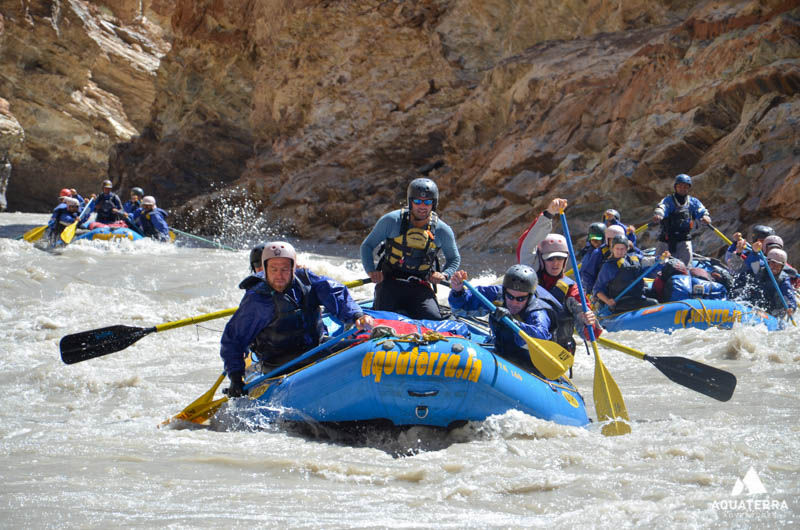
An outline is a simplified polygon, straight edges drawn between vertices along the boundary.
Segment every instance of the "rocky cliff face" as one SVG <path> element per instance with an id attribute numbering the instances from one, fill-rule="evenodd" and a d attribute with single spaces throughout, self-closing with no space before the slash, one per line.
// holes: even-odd
<path id="1" fill-rule="evenodd" d="M 554 195 L 568 198 L 576 236 L 608 206 L 620 209 L 626 222 L 644 223 L 680 171 L 695 176 L 694 192 L 710 209 L 717 225 L 728 234 L 758 222 L 772 224 L 785 240 L 800 241 L 800 9 L 797 1 L 761 0 L 733 2 L 562 0 L 418 0 L 414 1 L 248 0 L 109 0 L 100 2 L 23 0 L 1 8 L 0 93 L 10 104 L 0 115 L 22 127 L 7 150 L 15 167 L 8 194 L 11 208 L 45 208 L 68 183 L 89 192 L 107 173 L 123 191 L 140 184 L 193 230 L 219 230 L 211 207 L 221 194 L 256 201 L 279 232 L 326 241 L 359 242 L 381 214 L 402 204 L 407 182 L 425 169 L 440 184 L 442 217 L 454 226 L 461 246 L 510 252 L 518 235 Z M 708 232 L 700 237 L 703 248 L 719 242 Z"/>

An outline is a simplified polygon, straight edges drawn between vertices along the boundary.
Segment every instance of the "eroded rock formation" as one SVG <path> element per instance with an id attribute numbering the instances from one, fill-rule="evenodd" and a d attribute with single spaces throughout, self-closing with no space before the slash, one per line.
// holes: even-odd
<path id="1" fill-rule="evenodd" d="M 192 229 L 214 231 L 218 222 L 207 207 L 224 190 L 259 202 L 278 230 L 307 238 L 358 243 L 382 213 L 403 203 L 406 183 L 427 166 L 442 189 L 442 215 L 454 226 L 461 246 L 509 253 L 518 234 L 554 195 L 568 197 L 575 236 L 606 207 L 617 207 L 629 223 L 644 223 L 679 171 L 695 176 L 695 192 L 711 210 L 717 226 L 729 234 L 758 222 L 772 224 L 787 241 L 800 242 L 800 9 L 796 0 L 751 0 L 732 2 L 565 0 L 561 2 L 497 0 L 335 1 L 331 0 L 108 0 L 100 2 L 24 0 L 2 9 L 0 92 L 25 134 L 22 148 L 11 156 L 15 174 L 9 193 L 12 208 L 45 208 L 62 185 L 94 186 L 107 173 L 122 190 L 141 184 Z M 701 248 L 718 244 L 713 233 L 701 235 Z M 800 255 L 800 244 L 794 243 L 789 254 Z"/>

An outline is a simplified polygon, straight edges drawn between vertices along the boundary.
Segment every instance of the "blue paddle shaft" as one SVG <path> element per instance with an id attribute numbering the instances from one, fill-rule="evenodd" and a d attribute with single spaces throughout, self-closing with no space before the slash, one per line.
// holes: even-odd
<path id="1" fill-rule="evenodd" d="M 577 285 L 582 306 L 584 313 L 588 312 L 588 307 L 581 279 L 579 272 L 574 250 L 565 214 L 564 214 L 563 210 L 560 214 L 560 218 L 569 250 L 569 255 L 573 271 L 575 271 L 575 281 Z M 591 342 L 595 342 L 596 338 L 595 337 L 593 326 L 585 326 L 588 328 Z"/>
<path id="2" fill-rule="evenodd" d="M 483 295 L 472 285 L 466 280 L 463 283 L 480 302 L 488 309 L 493 312 L 497 309 L 496 306 Z M 502 322 L 511 328 L 515 333 L 519 334 L 521 330 L 511 319 L 504 315 Z"/>
<path id="3" fill-rule="evenodd" d="M 244 390 L 249 390 L 263 381 L 296 366 L 317 353 L 333 346 L 345 338 L 350 336 L 357 332 L 359 328 L 354 327 L 306 352 L 302 355 L 292 360 L 257 378 L 244 386 Z"/>
<path id="4" fill-rule="evenodd" d="M 763 265 L 767 270 L 767 272 L 772 282 L 785 309 L 788 311 L 788 305 L 781 291 L 767 260 L 762 251 L 759 251 L 758 254 L 760 260 Z"/>

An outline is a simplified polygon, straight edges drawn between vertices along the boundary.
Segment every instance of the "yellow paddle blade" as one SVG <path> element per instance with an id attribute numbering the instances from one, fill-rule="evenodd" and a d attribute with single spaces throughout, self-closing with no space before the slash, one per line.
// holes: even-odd
<path id="1" fill-rule="evenodd" d="M 166 422 L 177 420 L 190 422 L 197 424 L 202 424 L 209 420 L 229 399 L 228 397 L 224 397 L 198 406 L 191 409 L 186 409 Z"/>
<path id="2" fill-rule="evenodd" d="M 65 244 L 69 244 L 72 240 L 74 238 L 78 223 L 77 220 L 68 226 L 61 232 L 60 236 L 62 240 Z"/>
<path id="3" fill-rule="evenodd" d="M 526 343 L 528 347 L 531 362 L 544 377 L 552 380 L 557 379 L 564 375 L 574 363 L 574 358 L 568 351 L 558 344 L 554 342 L 532 338 L 520 329 L 518 334 Z"/>
<path id="4" fill-rule="evenodd" d="M 593 391 L 594 402 L 599 422 L 608 422 L 601 429 L 602 434 L 606 436 L 624 435 L 631 432 L 627 410 L 622 396 L 618 386 L 603 363 L 598 350 L 596 342 L 592 342 L 595 356 L 595 369 Z"/>
<path id="5" fill-rule="evenodd" d="M 221 385 L 225 378 L 225 373 L 222 373 L 218 378 L 212 387 L 179 413 L 161 423 L 160 426 L 166 425 L 175 420 L 193 421 L 192 419 L 209 411 L 210 404 L 221 400 L 212 401 L 217 389 Z M 212 413 L 204 419 L 207 419 Z M 228 398 L 221 398 L 226 400 Z"/>
<path id="6" fill-rule="evenodd" d="M 173 244 L 176 238 L 176 234 L 171 230 L 170 229 L 169 234 L 170 242 Z"/>
<path id="7" fill-rule="evenodd" d="M 33 242 L 39 240 L 44 234 L 47 228 L 47 225 L 34 228 L 28 231 L 23 235 L 23 239 L 28 242 Z"/>

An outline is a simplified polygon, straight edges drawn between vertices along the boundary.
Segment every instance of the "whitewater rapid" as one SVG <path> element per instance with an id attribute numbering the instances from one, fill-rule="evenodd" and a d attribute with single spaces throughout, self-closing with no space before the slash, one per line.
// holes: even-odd
<path id="1" fill-rule="evenodd" d="M 735 373 L 739 383 L 731 401 L 720 403 L 671 382 L 650 364 L 601 347 L 602 359 L 622 391 L 632 422 L 631 435 L 605 438 L 596 427 L 564 427 L 513 412 L 446 433 L 419 428 L 400 434 L 371 433 L 362 440 L 339 439 L 332 432 L 298 433 L 277 427 L 193 429 L 158 426 L 208 389 L 220 374 L 219 341 L 225 318 L 149 335 L 123 351 L 69 366 L 60 362 L 58 344 L 63 335 L 115 324 L 145 327 L 237 306 L 243 293 L 236 286 L 248 273 L 248 253 L 141 242 L 83 242 L 70 245 L 60 254 L 47 253 L 13 237 L 47 220 L 47 215 L 0 214 L 0 416 L 0 525 L 4 528 L 251 528 L 256 525 L 319 528 L 513 528 L 517 527 L 616 528 L 797 528 L 800 511 L 800 443 L 797 394 L 800 375 L 800 332 L 796 327 L 773 333 L 757 327 L 701 331 L 687 328 L 671 335 L 647 332 L 619 332 L 608 337 L 654 355 L 682 355 Z M 345 281 L 365 277 L 357 258 L 307 253 L 299 242 L 300 260 L 315 271 Z M 579 348 L 573 380 L 585 397 L 591 417 L 594 360 Z M 503 270 L 486 271 L 483 257 L 465 254 L 462 264 L 477 284 L 493 282 Z M 357 299 L 371 297 L 371 285 L 355 289 Z"/>

